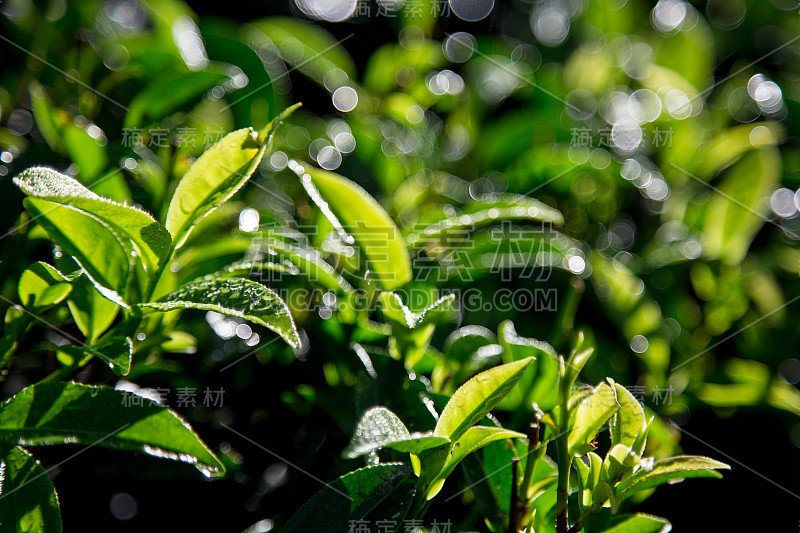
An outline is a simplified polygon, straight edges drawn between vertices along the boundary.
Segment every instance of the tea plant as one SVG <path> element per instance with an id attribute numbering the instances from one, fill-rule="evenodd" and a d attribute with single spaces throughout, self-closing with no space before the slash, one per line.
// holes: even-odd
<path id="1" fill-rule="evenodd" d="M 295 108 L 290 108 L 260 132 L 250 129 L 233 131 L 205 152 L 182 178 L 173 196 L 163 225 L 141 209 L 98 196 L 73 178 L 46 167 L 29 168 L 14 180 L 27 197 L 24 202 L 30 219 L 44 229 L 56 247 L 55 265 L 37 261 L 21 275 L 17 289 L 23 305 L 11 306 L 6 313 L 0 367 L 8 366 L 33 325 L 38 322 L 59 331 L 69 315 L 87 340 L 81 341 L 66 333 L 62 334 L 75 344 L 58 346 L 56 354 L 61 367 L 35 385 L 25 388 L 0 407 L 4 468 L 2 500 L 4 522 L 11 521 L 19 531 L 61 529 L 57 498 L 45 472 L 25 448 L 66 442 L 139 451 L 155 456 L 196 465 L 207 476 L 224 476 L 224 465 L 177 414 L 151 400 L 149 405 L 130 408 L 129 392 L 71 382 L 60 382 L 97 357 L 119 376 L 129 375 L 135 354 L 143 354 L 153 343 L 162 344 L 174 339 L 169 322 L 163 322 L 164 312 L 185 309 L 211 310 L 249 320 L 273 330 L 292 346 L 299 346 L 299 337 L 285 303 L 271 290 L 258 283 L 239 276 L 261 269 L 286 268 L 272 263 L 235 263 L 213 276 L 207 276 L 176 287 L 167 265 L 186 242 L 197 223 L 227 200 L 246 182 L 269 149 L 277 125 Z M 134 346 L 133 338 L 147 338 L 146 330 L 156 339 Z"/>

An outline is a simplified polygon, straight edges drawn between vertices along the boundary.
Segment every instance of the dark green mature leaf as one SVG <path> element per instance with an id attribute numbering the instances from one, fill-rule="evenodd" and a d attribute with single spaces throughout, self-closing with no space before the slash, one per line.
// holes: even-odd
<path id="1" fill-rule="evenodd" d="M 69 206 L 64 206 L 45 200 L 28 197 L 24 201 L 27 210 L 48 233 L 53 241 L 78 262 L 103 296 L 116 303 L 124 304 L 122 297 L 127 283 L 129 268 L 129 257 L 119 239 L 109 227 Z"/>
<path id="2" fill-rule="evenodd" d="M 24 449 L 9 443 L 0 443 L 0 530 L 9 533 L 38 532 L 59 533 L 62 529 L 58 498 L 54 487 L 47 473 L 40 463 Z"/>
<path id="3" fill-rule="evenodd" d="M 352 459 L 384 447 L 388 447 L 401 452 L 406 452 L 417 454 L 427 449 L 449 443 L 450 438 L 433 436 L 431 432 L 411 434 L 401 420 L 387 408 L 378 406 L 371 408 L 363 414 L 358 424 L 354 435 L 350 443 L 343 453 L 344 457 Z"/>
<path id="4" fill-rule="evenodd" d="M 428 499 L 433 498 L 441 489 L 446 479 L 466 456 L 495 441 L 513 438 L 524 438 L 525 435 L 514 431 L 498 427 L 473 426 L 468 429 L 453 445 L 452 455 L 444 466 L 442 470 L 432 484 L 427 496 Z"/>
<path id="5" fill-rule="evenodd" d="M 282 533 L 338 533 L 349 531 L 353 521 L 365 520 L 373 524 L 379 520 L 386 520 L 398 523 L 404 516 L 413 498 L 416 478 L 408 465 L 396 463 L 389 463 L 363 468 L 342 476 L 319 492 L 301 507 L 285 526 Z"/>
<path id="6" fill-rule="evenodd" d="M 286 305 L 278 295 L 268 288 L 256 282 L 237 278 L 191 282 L 157 301 L 138 304 L 142 308 L 165 312 L 177 309 L 195 309 L 215 311 L 226 315 L 240 317 L 264 326 L 279 334 L 290 346 L 297 349 L 300 345 L 300 340 L 292 318 Z"/>
<path id="7" fill-rule="evenodd" d="M 494 408 L 520 379 L 523 373 L 533 361 L 533 356 L 519 361 L 498 366 L 478 374 L 457 389 L 444 408 L 435 427 L 434 434 L 440 436 L 446 436 L 453 440 L 457 440 L 470 428 Z"/>
<path id="8" fill-rule="evenodd" d="M 93 346 L 64 346 L 59 349 L 64 353 L 59 355 L 59 359 L 68 366 L 77 368 L 83 365 L 95 356 L 104 361 L 115 374 L 123 376 L 130 372 L 132 352 L 132 342 L 130 338 L 115 336 L 108 336 Z"/>
<path id="9" fill-rule="evenodd" d="M 570 430 L 568 442 L 569 453 L 575 455 L 583 455 L 594 449 L 591 443 L 603 426 L 619 408 L 614 391 L 607 383 L 602 383 L 583 399 L 576 410 L 573 424 Z"/>
<path id="10" fill-rule="evenodd" d="M 225 467 L 181 418 L 169 409 L 126 391 L 74 383 L 52 382 L 29 386 L 0 406 L 0 431 L 16 441 L 19 445 L 32 446 L 74 443 L 143 452 L 154 456 L 193 464 L 206 475 L 222 475 Z"/>
<path id="11" fill-rule="evenodd" d="M 399 230 L 394 222 L 376 200 L 359 185 L 337 174 L 312 167 L 306 163 L 300 164 L 295 163 L 290 166 L 301 179 L 303 185 L 311 198 L 319 207 L 344 239 L 350 241 L 354 238 L 366 255 L 372 279 L 384 290 L 396 289 L 412 279 L 411 260 Z"/>
<path id="12" fill-rule="evenodd" d="M 295 105 L 282 112 L 262 132 L 257 132 L 251 128 L 244 128 L 230 133 L 203 153 L 181 179 L 169 205 L 166 222 L 166 228 L 173 237 L 173 245 L 176 249 L 183 245 L 191 230 L 197 223 L 229 198 L 244 185 L 258 166 L 264 154 L 270 145 L 274 132 L 280 122 L 290 115 L 300 105 Z"/>
<path id="13" fill-rule="evenodd" d="M 618 506 L 621 501 L 637 492 L 679 479 L 702 477 L 722 478 L 722 475 L 715 470 L 730 470 L 730 465 L 702 456 L 693 456 L 685 455 L 667 458 L 656 461 L 650 469 L 640 468 L 632 476 L 616 485 L 614 489 Z"/>
<path id="14" fill-rule="evenodd" d="M 131 240 L 142 258 L 146 269 L 155 271 L 161 263 L 167 259 L 170 253 L 171 237 L 165 228 L 147 213 L 131 206 L 123 205 L 97 195 L 76 180 L 52 169 L 44 167 L 34 167 L 26 170 L 14 179 L 15 184 L 27 195 L 76 208 L 86 214 L 96 217 L 112 228 L 119 234 Z"/>
<path id="15" fill-rule="evenodd" d="M 43 262 L 37 262 L 32 265 L 21 274 L 17 287 L 18 294 L 23 305 L 33 309 L 43 309 L 59 303 L 67 297 L 72 289 L 71 283 L 75 278 L 64 275 L 51 265 Z"/>
<path id="16" fill-rule="evenodd" d="M 597 514 L 592 517 L 586 527 L 586 533 L 657 533 L 671 530 L 671 525 L 666 519 L 656 516 L 638 513 L 625 515 L 613 516 L 606 509 Z"/>
<path id="17" fill-rule="evenodd" d="M 229 77 L 222 73 L 206 70 L 177 73 L 167 78 L 160 76 L 156 77 L 150 84 L 137 94 L 131 102 L 124 120 L 124 128 L 133 128 L 142 127 L 157 121 L 174 112 L 179 110 L 196 101 L 206 92 L 225 81 Z"/>
<path id="18" fill-rule="evenodd" d="M 610 426 L 611 440 L 611 445 L 622 444 L 631 448 L 636 441 L 638 435 L 644 431 L 646 426 L 646 420 L 643 408 L 633 395 L 624 387 L 616 383 L 612 383 L 616 394 L 616 399 L 620 407 L 611 420 Z"/>

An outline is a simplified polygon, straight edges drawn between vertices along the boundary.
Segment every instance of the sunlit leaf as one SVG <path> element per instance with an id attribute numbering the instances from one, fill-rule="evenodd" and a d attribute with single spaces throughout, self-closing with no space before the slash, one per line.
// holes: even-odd
<path id="1" fill-rule="evenodd" d="M 171 237 L 165 228 L 147 213 L 135 207 L 120 204 L 97 195 L 72 178 L 54 170 L 44 167 L 32 167 L 14 178 L 14 182 L 28 195 L 75 208 L 100 220 L 115 230 L 118 234 L 131 240 L 142 258 L 146 267 L 151 270 L 156 270 L 160 264 L 168 258 L 170 251 Z"/>
<path id="2" fill-rule="evenodd" d="M 613 383 L 617 401 L 620 407 L 611 420 L 610 424 L 611 440 L 612 446 L 616 444 L 623 444 L 629 447 L 633 446 L 637 436 L 645 430 L 646 424 L 645 414 L 641 405 L 635 397 L 624 387 L 617 383 Z"/>
<path id="3" fill-rule="evenodd" d="M 411 261 L 399 230 L 394 222 L 376 200 L 359 185 L 337 174 L 302 164 L 295 163 L 291 167 L 298 175 L 312 200 L 316 203 L 344 239 L 350 240 L 350 234 L 363 250 L 367 258 L 371 276 L 384 290 L 391 290 L 399 287 L 412 279 Z"/>
<path id="4" fill-rule="evenodd" d="M 363 414 L 356 428 L 355 433 L 350 443 L 343 453 L 346 458 L 354 458 L 384 447 L 388 447 L 401 452 L 407 452 L 418 454 L 427 449 L 449 443 L 450 438 L 434 436 L 431 432 L 423 433 L 410 433 L 406 427 L 396 415 L 385 407 L 373 407 Z"/>
<path id="5" fill-rule="evenodd" d="M 486 415 L 517 383 L 528 366 L 533 362 L 534 358 L 530 357 L 519 361 L 498 366 L 477 375 L 460 387 L 449 400 L 439 417 L 434 431 L 435 435 L 448 437 L 452 440 L 457 440 L 471 427 Z"/>
<path id="6" fill-rule="evenodd" d="M 170 203 L 166 220 L 166 227 L 173 238 L 173 246 L 178 249 L 185 241 L 193 227 L 203 218 L 238 191 L 250 177 L 258 166 L 262 157 L 269 147 L 275 129 L 280 122 L 292 113 L 297 106 L 293 106 L 283 112 L 262 131 L 258 132 L 250 128 L 241 129 L 228 134 L 203 153 L 180 180 Z"/>
<path id="7" fill-rule="evenodd" d="M 29 197 L 24 200 L 26 208 L 40 225 L 44 227 L 54 242 L 77 261 L 105 297 L 114 302 L 123 303 L 122 297 L 127 283 L 129 267 L 129 257 L 118 237 L 109 227 L 73 208 L 44 200 Z"/>
<path id="8" fill-rule="evenodd" d="M 139 304 L 142 308 L 165 312 L 178 309 L 195 309 L 215 311 L 227 315 L 246 319 L 266 327 L 277 333 L 293 348 L 300 347 L 300 340 L 292 318 L 286 305 L 278 295 L 268 288 L 256 282 L 244 279 L 230 278 L 192 282 L 165 296 L 158 301 Z"/>
<path id="9" fill-rule="evenodd" d="M 22 446 L 34 446 L 75 443 L 141 452 L 158 457 L 184 462 L 194 465 L 208 475 L 221 475 L 225 468 L 208 448 L 179 416 L 165 407 L 126 391 L 74 383 L 51 382 L 29 386 L 0 406 L 0 430 Z"/>
<path id="10" fill-rule="evenodd" d="M 71 283 L 75 278 L 71 276 L 65 276 L 53 266 L 43 262 L 37 262 L 32 265 L 21 274 L 17 287 L 18 294 L 23 305 L 27 307 L 42 309 L 58 304 L 68 296 L 72 289 Z"/>
<path id="11" fill-rule="evenodd" d="M 702 456 L 676 456 L 656 461 L 651 468 L 641 468 L 630 477 L 617 485 L 614 490 L 618 502 L 637 492 L 679 479 L 702 477 L 722 478 L 722 475 L 715 470 L 727 470 L 731 467 L 724 463 Z"/>
<path id="12" fill-rule="evenodd" d="M 439 480 L 444 481 L 453 471 L 466 456 L 495 441 L 513 438 L 524 438 L 525 435 L 514 431 L 498 427 L 472 426 L 453 444 L 453 451 L 451 456 L 440 473 L 432 485 L 434 490 L 428 493 L 427 498 L 431 500 L 441 489 L 443 485 L 436 482 Z"/>
<path id="13" fill-rule="evenodd" d="M 602 427 L 619 408 L 614 391 L 607 383 L 602 383 L 586 397 L 579 404 L 575 413 L 568 439 L 568 446 L 570 454 L 577 455 L 583 455 L 594 449 L 592 443 Z"/>
<path id="14" fill-rule="evenodd" d="M 403 302 L 401 298 L 397 293 L 391 292 L 382 292 L 380 295 L 381 309 L 386 317 L 412 330 L 426 322 L 426 317 L 438 311 L 442 311 L 450 307 L 455 299 L 455 295 L 450 294 L 440 298 L 427 307 L 416 313 L 411 311 Z"/>
<path id="15" fill-rule="evenodd" d="M 0 525 L 4 532 L 13 533 L 33 532 L 60 533 L 62 529 L 58 497 L 52 482 L 42 465 L 24 449 L 6 442 L 0 442 Z"/>

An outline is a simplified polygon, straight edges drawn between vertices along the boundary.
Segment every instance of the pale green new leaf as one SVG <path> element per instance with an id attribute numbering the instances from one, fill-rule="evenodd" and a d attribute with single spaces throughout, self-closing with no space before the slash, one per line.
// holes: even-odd
<path id="1" fill-rule="evenodd" d="M 273 291 L 257 282 L 238 278 L 191 282 L 157 301 L 138 304 L 142 308 L 165 312 L 177 309 L 195 309 L 215 311 L 230 316 L 243 318 L 264 326 L 278 334 L 293 348 L 300 347 L 300 339 L 289 311 L 284 301 Z"/>
<path id="2" fill-rule="evenodd" d="M 660 533 L 670 531 L 671 525 L 666 519 L 656 516 L 639 513 L 628 515 L 621 515 L 613 517 L 607 516 L 603 516 L 606 522 L 593 527 L 592 522 L 586 528 L 587 533 Z"/>
<path id="3" fill-rule="evenodd" d="M 55 243 L 62 248 L 63 252 L 75 258 L 104 297 L 116 303 L 124 304 L 120 293 L 124 293 L 128 277 L 129 267 L 129 257 L 119 239 L 112 230 L 101 222 L 69 206 L 65 206 L 45 200 L 29 197 L 24 200 L 25 208 L 47 232 Z"/>
<path id="4" fill-rule="evenodd" d="M 449 459 L 433 482 L 427 496 L 428 499 L 433 498 L 441 489 L 445 480 L 465 457 L 470 454 L 495 441 L 513 438 L 525 438 L 524 434 L 498 427 L 472 426 L 453 444 L 452 454 Z"/>
<path id="5" fill-rule="evenodd" d="M 388 447 L 398 451 L 418 454 L 427 449 L 443 445 L 450 442 L 449 438 L 434 436 L 431 432 L 421 433 L 410 433 L 404 424 L 393 412 L 386 408 L 378 406 L 367 410 L 362 416 L 356 428 L 355 433 L 350 443 L 343 453 L 343 457 L 351 459 L 384 447 Z"/>
<path id="6" fill-rule="evenodd" d="M 18 294 L 23 305 L 33 309 L 43 309 L 59 303 L 67 297 L 72 289 L 71 283 L 75 278 L 64 275 L 51 265 L 44 262 L 37 262 L 26 269 L 21 275 L 17 287 Z"/>
<path id="7" fill-rule="evenodd" d="M 631 393 L 624 387 L 616 383 L 612 382 L 616 395 L 617 402 L 619 403 L 620 407 L 611 420 L 610 424 L 611 442 L 612 446 L 618 444 L 622 444 L 629 447 L 633 446 L 639 434 L 645 430 L 646 422 L 644 411 L 641 405 Z"/>
<path id="8" fill-rule="evenodd" d="M 262 132 L 257 132 L 251 128 L 245 128 L 231 132 L 203 153 L 180 180 L 168 208 L 166 227 L 173 238 L 173 245 L 176 249 L 182 246 L 194 226 L 203 218 L 227 200 L 244 185 L 258 166 L 271 141 L 277 125 L 299 106 L 295 105 L 282 112 Z"/>
<path id="9" fill-rule="evenodd" d="M 121 204 L 97 195 L 73 178 L 47 167 L 34 167 L 26 170 L 14 179 L 15 184 L 27 195 L 60 204 L 74 207 L 84 213 L 97 218 L 115 230 L 118 234 L 132 240 L 147 270 L 155 271 L 161 263 L 167 259 L 170 252 L 171 237 L 165 228 L 147 213 L 134 207 Z"/>
<path id="10" fill-rule="evenodd" d="M 715 470 L 727 470 L 731 467 L 724 463 L 702 456 L 690 456 L 676 456 L 656 461 L 650 469 L 641 468 L 630 477 L 618 484 L 615 488 L 616 500 L 619 502 L 637 492 L 679 479 L 702 477 L 722 478 L 721 474 Z"/>
<path id="11" fill-rule="evenodd" d="M 435 435 L 448 437 L 452 440 L 458 440 L 462 435 L 495 407 L 499 402 L 517 383 L 528 366 L 533 362 L 534 357 L 524 359 L 492 368 L 475 376 L 460 387 L 456 391 L 445 406 L 440 416 L 434 431 Z"/>
<path id="12" fill-rule="evenodd" d="M 614 391 L 607 383 L 602 383 L 592 391 L 592 393 L 583 399 L 577 408 L 568 439 L 568 445 L 569 453 L 573 455 L 583 455 L 594 449 L 591 443 L 602 427 L 619 408 Z"/>

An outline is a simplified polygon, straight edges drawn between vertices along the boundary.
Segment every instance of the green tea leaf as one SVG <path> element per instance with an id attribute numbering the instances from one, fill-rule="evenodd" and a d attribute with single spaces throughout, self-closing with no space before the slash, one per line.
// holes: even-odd
<path id="1" fill-rule="evenodd" d="M 60 204 L 73 207 L 84 213 L 97 218 L 123 236 L 131 240 L 142 258 L 146 269 L 156 271 L 160 264 L 168 259 L 170 253 L 171 237 L 165 228 L 147 213 L 131 206 L 123 205 L 97 195 L 72 178 L 52 169 L 44 167 L 34 167 L 26 170 L 14 179 L 15 184 L 27 195 Z"/>
<path id="2" fill-rule="evenodd" d="M 129 268 L 129 257 L 118 237 L 105 225 L 73 208 L 44 200 L 29 197 L 24 200 L 25 208 L 48 233 L 53 241 L 78 262 L 103 296 L 116 303 L 124 305 L 122 297 L 127 283 Z"/>
<path id="3" fill-rule="evenodd" d="M 602 383 L 578 404 L 568 439 L 568 445 L 569 453 L 573 455 L 583 455 L 594 449 L 592 442 L 602 427 L 619 408 L 614 391 L 607 383 Z"/>
<path id="4" fill-rule="evenodd" d="M 44 309 L 60 303 L 68 296 L 72 289 L 71 281 L 75 278 L 65 276 L 54 267 L 44 262 L 37 262 L 32 265 L 21 274 L 17 287 L 18 294 L 23 305 L 33 309 Z"/>
<path id="5" fill-rule="evenodd" d="M 385 316 L 409 329 L 413 329 L 425 323 L 428 316 L 436 311 L 441 311 L 451 306 L 455 299 L 455 295 L 452 294 L 444 296 L 438 299 L 430 305 L 417 313 L 412 312 L 403 302 L 401 298 L 397 293 L 391 292 L 383 292 L 379 295 L 382 310 Z"/>
<path id="6" fill-rule="evenodd" d="M 300 178 L 309 195 L 335 227 L 344 240 L 352 242 L 354 238 L 366 255 L 371 276 L 384 291 L 396 289 L 412 279 L 411 260 L 399 230 L 394 222 L 376 200 L 359 185 L 337 174 L 311 167 L 307 163 L 300 164 L 294 163 L 290 167 Z"/>
<path id="7" fill-rule="evenodd" d="M 666 519 L 659 517 L 640 513 L 627 515 L 611 516 L 607 509 L 596 515 L 593 515 L 586 527 L 586 533 L 658 533 L 670 530 L 671 525 Z"/>
<path id="8" fill-rule="evenodd" d="M 143 452 L 154 456 L 193 464 L 207 475 L 222 475 L 225 469 L 218 459 L 179 416 L 165 407 L 127 391 L 74 383 L 50 382 L 27 387 L 0 406 L 0 430 L 23 446 L 32 446 L 74 443 Z"/>
<path id="9" fill-rule="evenodd" d="M 292 318 L 286 305 L 278 295 L 268 288 L 256 282 L 238 278 L 199 281 L 187 284 L 157 301 L 138 304 L 142 308 L 164 312 L 179 309 L 195 309 L 215 311 L 230 316 L 243 318 L 264 326 L 278 334 L 293 348 L 300 347 L 300 340 Z"/>
<path id="10" fill-rule="evenodd" d="M 73 289 L 68 296 L 67 304 L 74 321 L 89 342 L 93 342 L 97 339 L 112 325 L 118 314 L 120 307 L 100 294 L 95 288 L 94 284 L 85 276 L 81 276 L 72 285 Z"/>
<path id="11" fill-rule="evenodd" d="M 730 465 L 702 456 L 691 456 L 685 455 L 667 458 L 656 461 L 651 468 L 640 468 L 632 476 L 618 484 L 614 489 L 617 501 L 620 502 L 624 499 L 629 497 L 637 492 L 679 479 L 702 477 L 722 478 L 722 475 L 715 470 L 730 470 Z"/>
<path id="12" fill-rule="evenodd" d="M 267 248 L 283 256 L 299 268 L 311 281 L 315 282 L 332 291 L 348 293 L 353 292 L 353 287 L 328 263 L 322 257 L 317 250 L 293 245 L 274 239 L 268 241 Z"/>
<path id="13" fill-rule="evenodd" d="M 252 175 L 270 145 L 274 131 L 278 124 L 293 112 L 299 106 L 292 106 L 280 114 L 260 133 L 250 128 L 244 128 L 230 133 L 205 151 L 190 168 L 180 181 L 169 205 L 166 222 L 166 228 L 173 237 L 173 245 L 176 249 L 182 246 L 194 226 L 202 219 L 237 192 Z"/>
<path id="14" fill-rule="evenodd" d="M 523 373 L 533 361 L 533 356 L 519 361 L 498 366 L 478 374 L 457 389 L 444 408 L 435 427 L 434 434 L 440 436 L 446 436 L 453 440 L 457 440 L 470 428 L 494 408 L 497 404 L 516 384 L 520 379 Z"/>
<path id="15" fill-rule="evenodd" d="M 423 433 L 410 433 L 406 427 L 396 415 L 385 407 L 373 407 L 363 414 L 356 428 L 355 433 L 350 443 L 343 453 L 343 457 L 351 459 L 369 453 L 374 450 L 386 447 L 402 452 L 417 454 L 427 449 L 449 443 L 450 438 L 433 436 L 431 432 Z"/>
<path id="16" fill-rule="evenodd" d="M 495 441 L 513 438 L 524 438 L 525 435 L 514 431 L 498 427 L 472 426 L 453 444 L 453 449 L 452 454 L 440 473 L 431 485 L 433 489 L 427 495 L 427 499 L 432 499 L 441 489 L 444 483 L 439 483 L 439 481 L 443 482 L 466 456 Z"/>
<path id="17" fill-rule="evenodd" d="M 611 420 L 610 426 L 611 440 L 611 445 L 622 444 L 629 447 L 633 446 L 638 435 L 644 431 L 646 426 L 646 421 L 644 411 L 641 405 L 631 393 L 624 387 L 616 383 L 612 383 L 616 394 L 616 399 L 620 407 Z"/>
<path id="18" fill-rule="evenodd" d="M 465 206 L 460 216 L 451 216 L 428 226 L 408 236 L 405 242 L 411 247 L 418 242 L 437 237 L 449 231 L 461 231 L 506 220 L 534 220 L 559 225 L 563 224 L 564 220 L 559 211 L 535 199 L 521 195 L 505 194 L 485 194 Z"/>
<path id="19" fill-rule="evenodd" d="M 132 342 L 130 338 L 115 336 L 109 336 L 93 346 L 64 346 L 59 349 L 59 359 L 68 366 L 76 368 L 83 366 L 93 357 L 97 357 L 105 362 L 114 373 L 121 376 L 127 375 L 130 371 L 132 352 Z M 62 361 L 68 357 L 69 361 Z"/>
<path id="20" fill-rule="evenodd" d="M 10 533 L 37 532 L 60 533 L 62 529 L 58 497 L 52 482 L 41 464 L 24 449 L 14 445 L 0 442 L 0 524 L 2 531 Z"/>
<path id="21" fill-rule="evenodd" d="M 388 463 L 363 468 L 342 476 L 316 494 L 299 509 L 283 529 L 283 533 L 336 533 L 350 530 L 353 522 L 365 520 L 371 523 L 382 519 L 396 523 L 402 520 L 412 501 L 416 479 L 409 465 L 394 463 Z"/>

